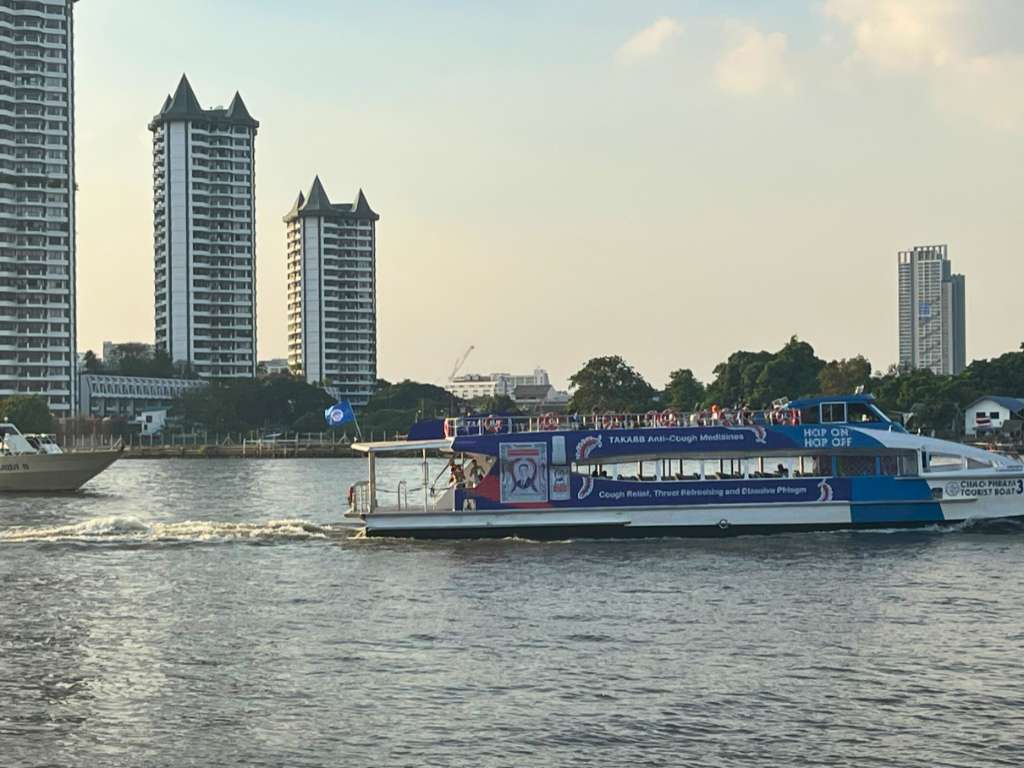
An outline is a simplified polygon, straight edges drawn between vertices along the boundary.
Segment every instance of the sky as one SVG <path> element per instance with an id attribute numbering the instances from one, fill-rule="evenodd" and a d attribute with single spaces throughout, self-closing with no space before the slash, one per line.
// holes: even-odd
<path id="1" fill-rule="evenodd" d="M 352 200 L 360 187 L 379 216 L 377 236 L 379 376 L 442 383 L 468 345 L 476 346 L 462 372 L 525 371 L 544 366 L 560 386 L 592 356 L 620 354 L 657 387 L 677 368 L 690 368 L 705 382 L 733 350 L 777 350 L 795 333 L 828 359 L 864 354 L 882 371 L 898 358 L 896 252 L 917 245 L 948 243 L 954 271 L 966 274 L 968 359 L 1000 355 L 1024 342 L 1020 305 L 1024 273 L 1024 95 L 1024 3 L 1008 0 L 735 0 L 508 2 L 360 2 L 240 0 L 84 0 L 75 5 L 79 351 L 101 348 L 102 341 L 153 341 L 152 117 L 185 72 L 204 107 L 224 106 L 238 90 L 260 126 L 256 142 L 258 350 L 261 359 L 286 356 L 285 212 L 318 173 L 333 202 Z"/>

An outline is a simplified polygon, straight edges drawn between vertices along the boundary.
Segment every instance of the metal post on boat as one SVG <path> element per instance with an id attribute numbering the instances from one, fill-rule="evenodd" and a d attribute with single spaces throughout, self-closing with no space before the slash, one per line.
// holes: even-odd
<path id="1" fill-rule="evenodd" d="M 368 507 L 370 513 L 374 512 L 376 508 L 376 489 L 375 466 L 375 456 L 373 450 L 367 451 L 368 461 L 368 490 L 369 494 Z"/>
<path id="2" fill-rule="evenodd" d="M 423 491 L 423 511 L 427 513 L 429 504 L 428 488 L 429 482 L 429 475 L 427 459 L 427 453 L 426 449 L 422 449 Z"/>

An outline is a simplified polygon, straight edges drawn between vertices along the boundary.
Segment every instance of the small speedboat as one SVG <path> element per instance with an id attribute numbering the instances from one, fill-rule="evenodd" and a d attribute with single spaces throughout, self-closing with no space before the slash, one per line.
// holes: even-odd
<path id="1" fill-rule="evenodd" d="M 0 423 L 0 492 L 50 492 L 75 491 L 113 463 L 123 452 L 123 444 L 112 450 L 74 452 L 64 452 L 51 435 L 39 434 L 22 434 L 13 423 Z"/>

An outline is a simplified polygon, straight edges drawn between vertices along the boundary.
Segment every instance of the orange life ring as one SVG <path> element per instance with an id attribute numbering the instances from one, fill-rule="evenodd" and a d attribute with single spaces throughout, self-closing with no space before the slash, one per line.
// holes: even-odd
<path id="1" fill-rule="evenodd" d="M 675 411 L 668 409 L 664 409 L 658 416 L 658 422 L 661 426 L 668 427 L 678 426 L 679 422 L 679 418 Z"/>
<path id="2" fill-rule="evenodd" d="M 558 429 L 558 414 L 548 412 L 542 415 L 539 420 L 540 429 L 544 431 L 550 431 Z"/>
<path id="3" fill-rule="evenodd" d="M 450 419 L 444 419 L 443 431 L 444 437 L 448 438 L 452 436 L 452 424 Z"/>
<path id="4" fill-rule="evenodd" d="M 622 424 L 622 420 L 620 416 L 616 414 L 606 414 L 601 417 L 601 426 L 605 429 L 614 429 L 621 428 Z"/>

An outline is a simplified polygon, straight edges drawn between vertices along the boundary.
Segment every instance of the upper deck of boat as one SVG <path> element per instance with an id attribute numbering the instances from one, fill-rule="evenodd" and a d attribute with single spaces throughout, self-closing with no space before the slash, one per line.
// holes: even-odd
<path id="1" fill-rule="evenodd" d="M 444 436 L 450 438 L 465 436 L 533 433 L 540 432 L 571 432 L 628 429 L 665 429 L 721 427 L 777 427 L 811 425 L 843 426 L 850 425 L 859 427 L 903 431 L 903 427 L 890 420 L 875 404 L 871 395 L 852 395 L 832 398 L 815 398 L 779 403 L 768 409 L 734 408 L 710 408 L 687 412 L 674 409 L 652 410 L 642 413 L 626 413 L 614 412 L 583 414 L 548 413 L 534 416 L 492 414 L 455 417 L 444 420 Z"/>

